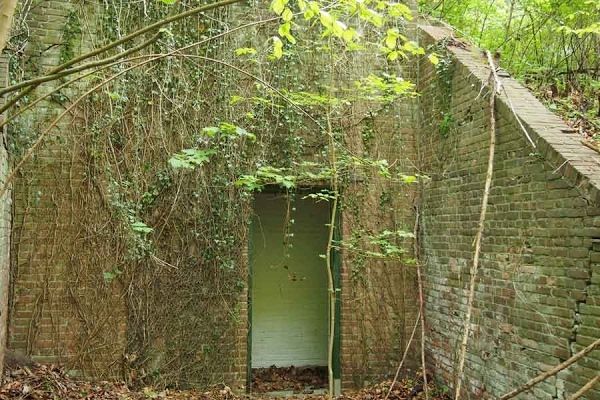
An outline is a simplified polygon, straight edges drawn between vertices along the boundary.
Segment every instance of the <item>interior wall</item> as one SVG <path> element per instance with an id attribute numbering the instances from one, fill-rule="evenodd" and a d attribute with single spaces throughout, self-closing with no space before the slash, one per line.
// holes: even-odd
<path id="1" fill-rule="evenodd" d="M 327 366 L 328 310 L 327 264 L 321 255 L 325 254 L 328 240 L 329 203 L 302 198 L 301 192 L 291 200 L 283 193 L 265 193 L 256 195 L 251 237 L 250 267 L 252 284 L 251 305 L 252 367 Z"/>

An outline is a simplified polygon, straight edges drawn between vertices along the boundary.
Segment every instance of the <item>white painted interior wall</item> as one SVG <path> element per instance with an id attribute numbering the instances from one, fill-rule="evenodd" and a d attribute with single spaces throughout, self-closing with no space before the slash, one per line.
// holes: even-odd
<path id="1" fill-rule="evenodd" d="M 297 195 L 290 207 L 290 217 L 294 220 L 290 232 L 294 236 L 288 238 L 293 247 L 285 247 L 287 205 L 286 195 L 279 193 L 266 193 L 257 195 L 255 203 L 255 218 L 252 225 L 251 261 L 252 265 L 252 321 L 251 329 L 252 345 L 252 367 L 287 366 L 327 366 L 327 332 L 328 318 L 326 261 L 318 255 L 325 254 L 328 234 L 329 206 L 326 202 L 318 203 L 310 199 L 302 200 L 302 195 Z"/>

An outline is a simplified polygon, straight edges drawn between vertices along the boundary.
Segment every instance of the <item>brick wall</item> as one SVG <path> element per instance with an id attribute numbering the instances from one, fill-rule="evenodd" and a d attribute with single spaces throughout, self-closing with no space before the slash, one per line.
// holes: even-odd
<path id="1" fill-rule="evenodd" d="M 346 389 L 374 383 L 393 375 L 397 367 L 415 322 L 418 305 L 414 265 L 392 260 L 362 259 L 351 253 L 342 251 L 341 290 L 341 346 L 342 387 Z M 354 234 L 361 232 L 375 235 L 385 230 L 413 232 L 414 218 L 415 187 L 381 179 L 374 171 L 356 183 L 352 183 L 343 189 L 341 221 L 343 240 L 351 240 Z M 411 119 L 415 111 L 410 100 L 374 118 L 372 125 L 376 131 L 372 144 L 358 135 L 349 135 L 349 148 L 356 154 L 362 154 L 388 160 L 390 164 L 400 166 L 405 174 L 413 173 L 411 161 L 414 154 L 413 140 L 414 126 Z M 415 341 L 406 366 L 413 367 L 418 356 L 418 341 Z M 412 258 L 412 239 L 402 243 L 407 252 L 406 259 Z"/>
<path id="2" fill-rule="evenodd" d="M 565 359 L 599 336 L 600 296 L 600 194 L 600 156 L 580 144 L 578 138 L 515 81 L 503 79 L 508 94 L 538 148 L 530 148 L 504 96 L 498 102 L 498 141 L 493 184 L 482 251 L 482 260 L 466 372 L 467 390 L 477 394 L 499 395 Z M 409 174 L 417 169 L 432 178 L 419 196 L 415 188 L 378 178 L 376 174 L 352 177 L 344 188 L 341 217 L 343 240 L 360 231 L 372 235 L 385 229 L 413 231 L 415 204 L 422 210 L 422 253 L 426 268 L 427 320 L 430 365 L 445 382 L 452 382 L 463 318 L 469 270 L 486 169 L 489 136 L 487 90 L 481 88 L 489 73 L 482 55 L 468 48 L 450 46 L 448 67 L 441 71 L 424 61 L 418 70 L 407 64 L 403 74 L 418 80 L 422 95 L 417 100 L 405 100 L 369 116 L 367 104 L 355 104 L 344 123 L 345 145 L 354 153 L 387 160 Z M 122 261 L 116 249 L 113 258 L 98 260 L 99 248 L 107 249 L 114 233 L 103 223 L 111 217 L 96 186 L 87 178 L 81 145 L 70 137 L 84 131 L 73 116 L 61 123 L 19 175 L 14 191 L 12 261 L 13 279 L 9 346 L 42 361 L 66 363 L 71 370 L 97 377 L 122 374 L 123 356 L 128 355 L 127 336 L 133 332 L 124 295 L 125 282 L 118 280 L 107 286 L 101 272 Z M 394 373 L 413 326 L 418 305 L 414 267 L 404 263 L 360 258 L 343 251 L 341 278 L 341 350 L 342 388 L 348 388 L 379 380 Z M 32 39 L 26 54 L 28 64 L 48 68 L 58 64 L 64 28 L 74 3 L 67 1 L 38 2 L 31 16 Z M 236 389 L 243 389 L 247 378 L 247 289 L 243 289 L 236 304 L 236 325 L 228 331 L 227 346 L 232 346 L 221 371 L 214 371 L 213 381 L 223 380 Z M 597 373 L 600 363 L 598 352 L 539 386 L 522 398 L 565 398 Z M 64 105 L 49 100 L 24 118 L 26 128 L 39 133 Z M 351 88 L 354 80 L 372 69 L 372 59 L 350 61 L 338 78 Z M 420 30 L 424 45 L 431 45 L 447 36 L 445 31 L 429 27 Z M 168 336 L 156 336 L 152 351 L 160 357 L 166 343 L 175 346 Z M 413 369 L 418 363 L 418 339 L 407 364 Z M 326 71 L 309 70 L 306 74 L 326 76 Z M 245 252 L 240 258 L 243 269 L 248 263 Z M 322 145 L 316 134 L 313 151 Z M 403 243 L 410 254 L 413 242 Z M 248 40 L 240 37 L 235 46 Z M 600 395 L 592 391 L 587 398 Z"/>
<path id="3" fill-rule="evenodd" d="M 219 310 L 206 310 L 213 292 L 203 287 L 211 279 L 210 272 L 192 262 L 203 250 L 179 238 L 176 231 L 167 229 L 156 246 L 158 256 L 178 251 L 177 260 L 185 259 L 176 271 L 143 263 L 126 265 L 130 272 L 107 284 L 102 273 L 124 265 L 124 244 L 116 239 L 106 187 L 94 179 L 82 138 L 91 128 L 86 110 L 76 110 L 50 133 L 34 157 L 21 171 L 15 184 L 12 271 L 14 276 L 9 339 L 9 346 L 40 361 L 63 363 L 73 372 L 95 377 L 107 376 L 133 378 L 169 367 L 167 381 L 182 385 L 225 382 L 238 391 L 246 385 L 248 319 L 247 288 L 241 290 L 237 304 L 221 304 Z M 414 267 L 398 261 L 361 260 L 349 253 L 344 253 L 342 263 L 341 363 L 343 388 L 358 386 L 393 375 L 414 325 L 417 306 Z M 412 159 L 415 151 L 414 134 L 417 122 L 416 101 L 410 100 L 382 109 L 375 115 L 367 112 L 374 104 L 358 104 L 350 110 L 343 127 L 348 147 L 360 155 L 387 160 L 407 174 L 414 172 Z M 372 170 L 367 177 L 358 176 L 344 188 L 341 215 L 344 240 L 359 230 L 367 234 L 377 234 L 386 229 L 413 231 L 415 188 L 396 182 L 388 182 Z M 78 12 L 79 2 L 54 0 L 35 3 L 30 18 L 31 38 L 23 63 L 31 66 L 26 75 L 32 77 L 39 73 L 34 67 L 46 70 L 59 64 L 65 31 L 73 12 Z M 203 349 L 185 347 L 187 337 L 200 332 L 209 336 L 232 313 L 237 322 L 226 330 L 226 336 L 206 341 L 222 348 L 212 353 L 218 355 L 221 368 L 202 377 L 186 363 L 165 364 L 166 357 L 181 357 L 193 364 L 204 357 Z M 20 120 L 19 125 L 36 136 L 80 91 L 77 87 L 41 104 Z M 371 58 L 350 61 L 352 68 L 340 67 L 339 78 L 351 90 L 355 80 L 374 70 Z M 311 61 L 304 66 L 300 63 L 287 65 L 290 71 L 300 65 L 300 73 L 317 91 L 327 84 L 328 64 L 320 72 Z M 233 49 L 257 42 L 264 47 L 264 28 L 259 27 L 221 44 L 233 58 Z M 318 158 L 323 146 L 323 132 L 314 132 L 312 126 L 307 131 L 307 159 Z M 97 45 L 88 24 L 73 50 L 78 54 L 87 46 Z M 168 211 L 177 196 L 193 199 L 193 187 L 162 200 Z M 247 6 L 235 6 L 229 10 L 232 20 L 247 18 Z M 169 212 L 172 225 L 196 224 L 185 216 Z M 164 140 L 165 131 L 150 128 L 146 140 Z M 177 325 L 177 319 L 194 319 L 200 330 L 190 332 L 190 326 Z M 151 337 L 144 349 L 132 345 L 142 333 Z M 177 303 L 179 290 L 194 297 L 189 304 Z M 235 259 L 243 275 L 248 262 L 246 253 Z M 132 310 L 140 305 L 151 308 L 141 317 Z M 151 288 L 146 298 L 138 301 L 144 283 Z M 252 96 L 254 83 L 241 79 L 239 87 L 247 86 Z M 37 94 L 46 93 L 57 85 L 51 84 L 37 90 Z M 411 258 L 412 242 L 406 241 L 407 257 Z M 134 364 L 147 355 L 150 361 L 146 365 Z M 416 71 L 407 65 L 403 74 L 407 77 Z M 219 95 L 229 102 L 225 88 Z M 281 141 L 289 133 L 281 128 Z M 415 349 L 408 364 L 418 357 Z"/>
<path id="4" fill-rule="evenodd" d="M 113 232 L 101 231 L 99 221 L 107 218 L 97 194 L 92 191 L 80 161 L 81 149 L 74 139 L 77 131 L 76 113 L 72 113 L 62 120 L 53 131 L 48 134 L 39 148 L 18 174 L 13 193 L 12 290 L 9 337 L 9 347 L 42 362 L 64 363 L 73 373 L 97 376 L 120 376 L 124 342 L 125 320 L 121 289 L 116 285 L 109 287 L 102 281 L 102 270 L 97 268 L 98 235 L 110 236 Z M 84 52 L 90 41 L 76 36 L 67 44 L 64 36 L 68 28 L 70 14 L 76 12 L 75 3 L 68 1 L 44 1 L 33 3 L 29 17 L 30 39 L 22 63 L 25 67 L 25 77 L 33 77 L 60 64 L 65 46 L 73 46 L 72 51 L 76 54 Z M 61 92 L 61 96 L 53 96 L 22 116 L 10 129 L 21 129 L 13 134 L 14 157 L 18 157 L 66 106 L 67 99 L 72 99 L 78 91 L 75 87 Z M 54 82 L 41 87 L 33 93 L 41 96 L 56 88 L 59 83 Z M 97 209 L 98 222 L 94 223 L 88 211 Z"/>
<path id="5" fill-rule="evenodd" d="M 486 221 L 472 323 L 473 331 L 468 348 L 465 377 L 467 390 L 478 395 L 499 396 L 566 359 L 600 336 L 598 321 L 600 301 L 598 239 L 600 232 L 599 182 L 600 178 L 600 155 L 582 145 L 578 137 L 513 79 L 503 77 L 508 99 L 503 93 L 497 104 L 497 142 L 493 181 Z M 467 46 L 456 46 L 447 30 L 431 27 L 421 27 L 422 46 L 441 42 L 449 43 L 447 55 L 451 61 L 445 69 L 422 62 L 420 70 L 422 129 L 419 138 L 421 169 L 433 179 L 423 190 L 422 244 L 426 273 L 428 340 L 431 367 L 446 382 L 452 382 L 462 332 L 473 247 L 486 172 L 489 141 L 488 77 L 489 69 L 482 53 Z M 596 351 L 573 367 L 542 383 L 519 397 L 534 399 L 566 398 L 593 377 L 600 368 L 600 352 Z M 510 108 L 509 99 L 538 148 L 531 147 Z M 596 389 L 587 393 L 587 399 L 599 398 L 600 390 Z"/>
<path id="6" fill-rule="evenodd" d="M 351 252 L 342 252 L 341 299 L 341 344 L 342 388 L 360 387 L 393 376 L 397 367 L 414 325 L 418 307 L 415 266 L 397 261 L 358 257 Z M 343 188 L 341 221 L 342 239 L 348 241 L 358 233 L 375 235 L 386 230 L 392 231 L 401 230 L 412 233 L 414 228 L 414 207 L 416 199 L 416 186 L 406 185 L 378 176 L 377 171 L 359 172 L 354 181 Z M 418 116 L 414 100 L 404 99 L 374 116 L 363 115 L 365 105 L 358 104 L 352 114 L 365 119 L 355 126 L 352 121 L 347 124 L 353 127 L 346 130 L 346 145 L 351 153 L 374 159 L 384 159 L 407 175 L 414 173 L 414 136 Z M 415 340 L 406 365 L 413 368 L 418 357 L 418 340 Z M 406 259 L 413 258 L 412 240 L 405 240 Z M 404 78 L 411 79 L 411 65 L 405 65 L 403 73 Z"/>

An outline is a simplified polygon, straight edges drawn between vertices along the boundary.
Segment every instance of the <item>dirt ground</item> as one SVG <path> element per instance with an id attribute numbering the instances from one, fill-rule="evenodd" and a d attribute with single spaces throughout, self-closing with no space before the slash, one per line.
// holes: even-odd
<path id="1" fill-rule="evenodd" d="M 256 393 L 249 395 L 236 395 L 227 387 L 221 386 L 209 391 L 187 390 L 162 390 L 146 387 L 139 390 L 132 390 L 123 383 L 107 382 L 91 382 L 74 379 L 66 375 L 63 369 L 56 366 L 35 364 L 25 366 L 14 366 L 6 368 L 3 383 L 0 387 L 0 400 L 18 399 L 27 400 L 70 400 L 74 399 L 141 400 L 153 399 L 190 400 L 273 400 L 274 396 L 264 393 Z M 386 398 L 391 382 L 383 382 L 375 386 L 357 391 L 344 393 L 338 400 L 390 400 L 424 399 L 423 385 L 418 377 L 413 379 L 405 378 L 396 383 L 390 395 Z M 255 383 L 262 391 L 273 391 L 280 387 L 302 389 L 308 386 L 312 387 L 323 386 L 322 375 L 319 371 L 295 371 L 291 368 L 286 371 L 275 371 L 271 369 L 265 369 L 262 374 L 255 377 Z M 297 394 L 286 397 L 286 399 L 325 400 L 327 395 Z M 445 400 L 450 398 L 430 384 L 429 398 L 433 400 Z M 301 378 L 295 382 L 289 376 L 296 376 Z"/>

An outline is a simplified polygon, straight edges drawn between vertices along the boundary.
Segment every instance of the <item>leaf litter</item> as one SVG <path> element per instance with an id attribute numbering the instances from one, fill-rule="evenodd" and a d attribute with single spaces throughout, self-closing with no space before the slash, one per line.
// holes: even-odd
<path id="1" fill-rule="evenodd" d="M 53 365 L 32 364 L 25 366 L 6 366 L 0 391 L 0 400 L 71 400 L 76 399 L 95 400 L 99 399 L 114 400 L 146 400 L 150 399 L 185 400 L 271 400 L 277 397 L 269 393 L 235 394 L 229 387 L 222 385 L 204 391 L 196 389 L 184 390 L 161 389 L 149 387 L 139 389 L 132 389 L 122 382 L 88 381 L 70 377 L 63 368 Z M 423 385 L 419 375 L 413 378 L 409 377 L 398 380 L 387 398 L 386 397 L 392 382 L 388 381 L 355 391 L 346 391 L 338 400 L 392 400 L 425 399 Z M 286 382 L 283 387 L 289 387 L 289 378 L 285 378 L 281 371 L 269 371 L 265 369 L 267 374 L 276 375 L 273 382 L 261 383 L 263 391 L 281 387 L 281 381 Z M 306 379 L 311 387 L 322 386 L 324 382 L 315 376 L 316 370 L 300 372 L 301 385 L 306 385 Z M 429 385 L 430 400 L 450 400 L 446 390 L 441 390 L 433 384 Z M 307 394 L 297 393 L 285 397 L 286 399 L 325 400 L 329 397 L 325 394 Z M 297 389 L 300 387 L 291 385 Z"/>

